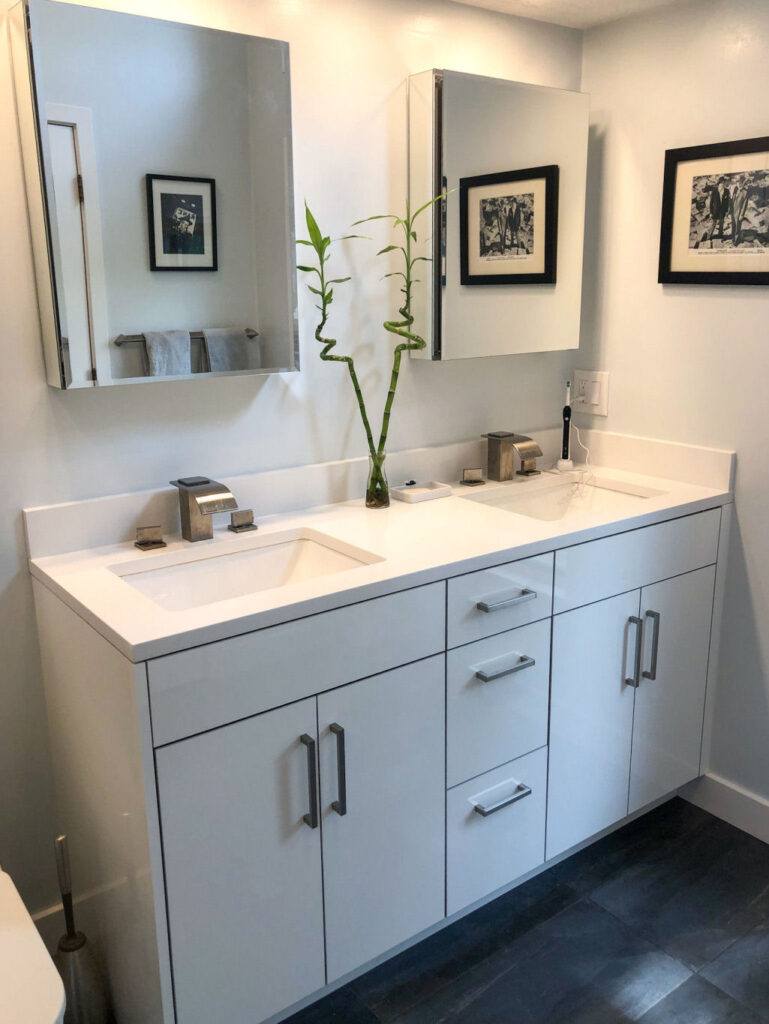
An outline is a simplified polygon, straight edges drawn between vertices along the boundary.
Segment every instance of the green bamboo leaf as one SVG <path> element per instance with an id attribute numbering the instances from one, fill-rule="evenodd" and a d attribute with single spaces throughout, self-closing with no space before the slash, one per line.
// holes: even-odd
<path id="1" fill-rule="evenodd" d="M 394 215 L 375 215 L 353 222 L 352 226 L 356 226 L 360 224 L 366 223 L 370 221 L 381 219 L 390 219 L 398 222 L 398 218 Z"/>
<path id="2" fill-rule="evenodd" d="M 341 236 L 335 240 L 339 241 L 351 239 L 360 239 L 371 240 L 370 236 L 366 236 L 357 234 L 351 234 L 347 235 Z"/>
<path id="3" fill-rule="evenodd" d="M 326 303 L 331 303 L 333 299 L 333 289 L 328 289 L 325 298 Z"/>
<path id="4" fill-rule="evenodd" d="M 411 217 L 412 222 L 420 213 L 436 203 L 448 197 L 456 189 L 452 189 L 446 191 L 446 192 L 436 196 L 431 199 L 418 208 Z"/>
<path id="5" fill-rule="evenodd" d="M 304 272 L 320 274 L 317 268 L 308 266 L 297 265 L 297 270 Z"/>
<path id="6" fill-rule="evenodd" d="M 378 255 L 384 254 L 397 249 L 401 247 L 391 244 L 381 249 L 377 254 Z"/>
<path id="7" fill-rule="evenodd" d="M 395 271 L 397 272 L 392 272 L 385 275 L 382 280 L 395 276 L 400 276 L 406 280 L 405 274 L 401 271 Z"/>
<path id="8" fill-rule="evenodd" d="M 411 238 L 412 236 L 413 241 L 417 242 L 417 235 L 415 231 L 411 230 L 410 232 Z"/>
<path id="9" fill-rule="evenodd" d="M 333 279 L 327 282 L 327 284 L 343 283 L 352 279 L 348 276 L 340 279 Z"/>
<path id="10" fill-rule="evenodd" d="M 308 284 L 308 288 L 312 293 L 317 295 L 323 297 L 323 292 L 318 289 Z"/>
<path id="11" fill-rule="evenodd" d="M 432 258 L 430 257 L 423 256 L 419 256 L 412 259 L 412 263 L 415 263 L 419 261 L 432 262 Z"/>
<path id="12" fill-rule="evenodd" d="M 321 251 L 322 247 L 322 234 L 315 219 L 310 210 L 309 206 L 305 202 L 306 214 L 306 221 L 309 235 L 312 245 L 317 251 Z"/>
<path id="13" fill-rule="evenodd" d="M 312 246 L 312 242 L 307 240 L 299 239 L 298 239 L 296 243 L 296 244 L 301 245 L 303 245 Z"/>

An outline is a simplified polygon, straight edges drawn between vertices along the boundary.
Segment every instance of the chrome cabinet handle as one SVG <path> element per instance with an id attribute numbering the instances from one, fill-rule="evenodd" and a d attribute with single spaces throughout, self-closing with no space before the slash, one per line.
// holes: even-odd
<path id="1" fill-rule="evenodd" d="M 488 816 L 524 798 L 529 796 L 532 792 L 531 788 L 520 782 L 515 790 L 511 795 L 496 803 L 488 805 L 478 802 L 474 803 L 474 811 L 482 817 Z"/>
<path id="2" fill-rule="evenodd" d="M 636 627 L 633 676 L 625 679 L 625 684 L 637 688 L 640 684 L 642 648 L 642 620 L 637 616 L 630 616 L 628 622 Z"/>
<path id="3" fill-rule="evenodd" d="M 346 784 L 345 730 L 337 723 L 332 723 L 329 728 L 336 737 L 337 747 L 337 785 L 338 799 L 332 802 L 331 806 L 334 811 L 342 817 L 347 814 Z"/>
<path id="4" fill-rule="evenodd" d="M 651 610 L 645 612 L 645 617 L 652 620 L 653 626 L 652 646 L 651 665 L 649 670 L 644 670 L 642 674 L 644 678 L 655 681 L 657 677 L 657 669 L 660 629 L 661 613 Z"/>
<path id="5" fill-rule="evenodd" d="M 514 606 L 531 600 L 535 600 L 538 596 L 536 592 L 526 588 L 522 588 L 519 594 L 511 598 L 504 598 L 490 603 L 486 601 L 479 601 L 475 604 L 477 609 L 484 612 L 491 612 Z"/>
<path id="6" fill-rule="evenodd" d="M 300 736 L 300 742 L 307 747 L 307 766 L 308 778 L 309 812 L 303 815 L 303 821 L 312 829 L 318 828 L 318 805 L 316 751 L 316 740 L 306 733 Z"/>
<path id="7" fill-rule="evenodd" d="M 525 655 L 520 655 L 518 659 L 515 663 L 497 671 L 486 671 L 483 666 L 479 666 L 475 672 L 475 677 L 482 682 L 490 682 L 495 680 L 526 669 L 535 665 L 535 659 Z M 501 659 L 494 659 L 494 661 L 490 661 L 484 664 L 490 666 Z"/>

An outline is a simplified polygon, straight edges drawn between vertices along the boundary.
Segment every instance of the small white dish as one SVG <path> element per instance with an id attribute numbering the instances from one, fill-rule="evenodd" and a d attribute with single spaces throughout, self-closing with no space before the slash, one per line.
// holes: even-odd
<path id="1" fill-rule="evenodd" d="M 404 502 L 414 503 L 449 496 L 452 492 L 452 487 L 447 484 L 435 481 L 429 481 L 402 485 L 390 488 L 390 492 L 393 497 Z"/>

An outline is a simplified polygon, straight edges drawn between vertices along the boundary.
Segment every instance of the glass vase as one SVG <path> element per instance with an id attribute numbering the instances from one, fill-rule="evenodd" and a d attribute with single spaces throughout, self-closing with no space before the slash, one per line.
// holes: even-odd
<path id="1" fill-rule="evenodd" d="M 388 508 L 390 503 L 388 484 L 384 466 L 386 454 L 369 454 L 369 471 L 367 483 L 365 503 L 367 508 L 374 509 Z"/>

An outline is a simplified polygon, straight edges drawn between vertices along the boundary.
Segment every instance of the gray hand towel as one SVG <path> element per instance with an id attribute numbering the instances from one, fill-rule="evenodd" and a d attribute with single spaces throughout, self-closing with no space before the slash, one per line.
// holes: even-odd
<path id="1" fill-rule="evenodd" d="M 255 339 L 250 342 L 243 328 L 210 328 L 203 331 L 205 345 L 211 372 L 238 371 L 250 369 L 258 369 L 260 365 L 258 343 Z"/>
<path id="2" fill-rule="evenodd" d="M 153 376 L 174 376 L 191 374 L 191 351 L 190 332 L 181 330 L 144 332 L 148 364 L 148 375 Z"/>

